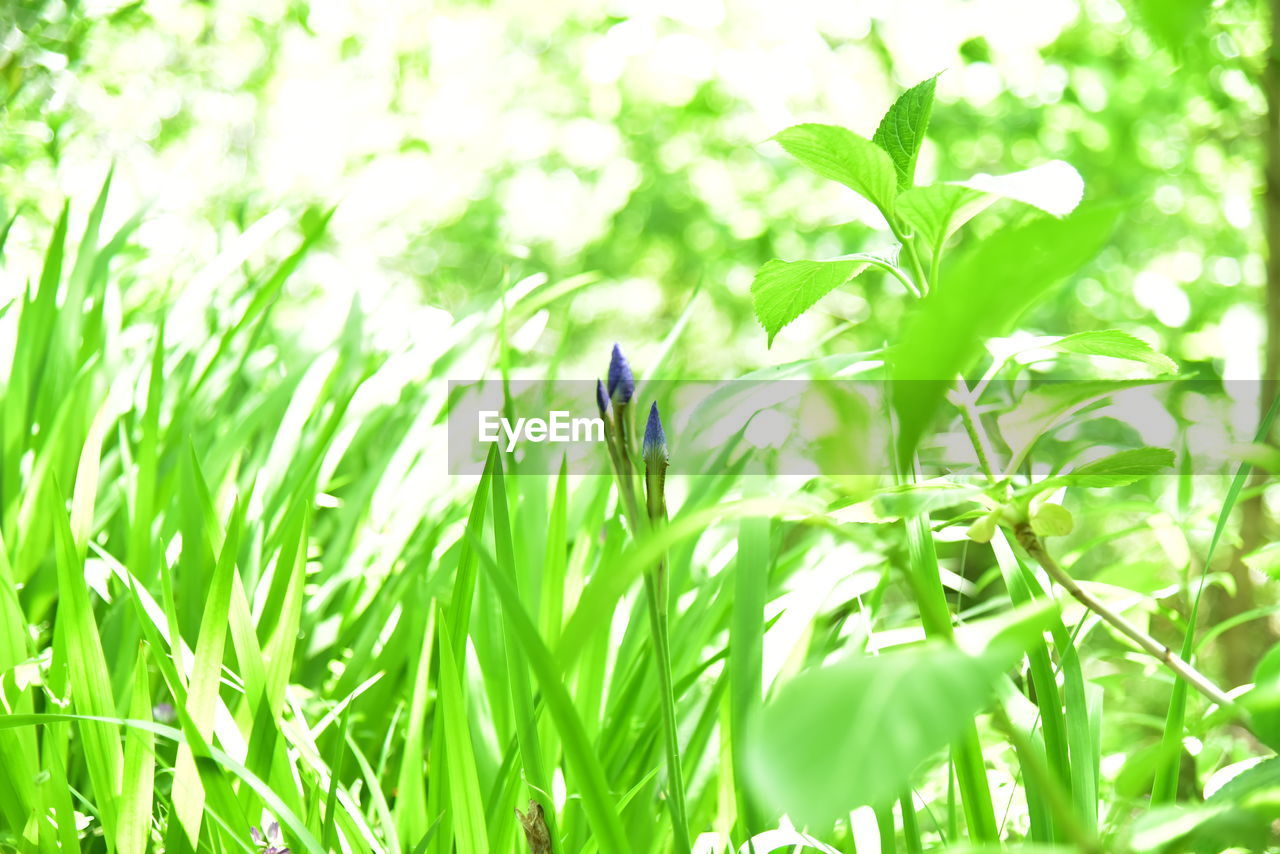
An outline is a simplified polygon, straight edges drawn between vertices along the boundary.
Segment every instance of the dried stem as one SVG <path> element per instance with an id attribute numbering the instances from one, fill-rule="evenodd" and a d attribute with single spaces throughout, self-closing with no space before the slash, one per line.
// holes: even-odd
<path id="1" fill-rule="evenodd" d="M 1234 706 L 1234 700 L 1207 677 L 1170 649 L 1122 617 L 1082 588 L 1056 561 L 1047 551 L 1042 540 L 1027 522 L 1019 522 L 1013 530 L 1019 543 L 1034 560 L 1062 587 L 1083 605 L 1168 667 L 1181 678 L 1213 702 L 1227 709 Z"/>

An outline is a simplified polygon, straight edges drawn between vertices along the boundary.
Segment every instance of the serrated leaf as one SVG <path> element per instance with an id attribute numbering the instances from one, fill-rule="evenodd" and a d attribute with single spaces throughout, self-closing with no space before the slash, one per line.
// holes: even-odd
<path id="1" fill-rule="evenodd" d="M 909 319 L 893 353 L 894 407 L 900 419 L 899 452 L 906 458 L 911 455 L 955 377 L 970 369 L 986 339 L 1003 333 L 1033 303 L 1053 285 L 1076 271 L 1101 249 L 1114 227 L 1117 211 L 1109 207 L 1084 210 L 1062 220 L 1044 217 L 1001 231 L 979 245 L 950 268 Z"/>
<path id="2" fill-rule="evenodd" d="M 1060 339 L 1044 348 L 1072 354 L 1113 357 L 1146 364 L 1161 373 L 1177 373 L 1177 364 L 1167 356 L 1155 350 L 1145 342 L 1130 334 L 1117 330 L 1102 330 L 1073 334 Z"/>
<path id="3" fill-rule="evenodd" d="M 1054 216 L 1063 217 L 1074 211 L 1083 199 L 1084 181 L 1076 169 L 1063 160 L 1054 160 L 1023 170 L 1003 175 L 978 174 L 963 182 L 963 186 L 1022 203 L 1044 211 Z"/>
<path id="4" fill-rule="evenodd" d="M 1275 577 L 1280 577 L 1280 542 L 1271 542 L 1243 557 L 1243 562 L 1252 570 L 1258 571 Z"/>
<path id="5" fill-rule="evenodd" d="M 896 191 L 895 165 L 888 154 L 876 144 L 838 126 L 811 123 L 793 126 L 779 133 L 775 138 L 788 153 L 817 174 L 845 185 L 873 203 L 887 216 L 893 208 Z"/>
<path id="6" fill-rule="evenodd" d="M 948 238 L 971 219 L 1000 199 L 1011 199 L 1060 217 L 1067 215 L 1077 207 L 1083 195 L 1083 180 L 1075 169 L 1063 161 L 1051 161 L 1032 168 L 1004 175 L 979 174 L 965 181 L 930 185 L 907 190 L 898 197 L 895 210 L 912 231 L 936 254 Z"/>
<path id="7" fill-rule="evenodd" d="M 935 75 L 902 93 L 885 114 L 871 140 L 891 156 L 897 175 L 897 185 L 900 190 L 910 189 L 914 183 L 914 173 L 919 152 L 931 114 L 937 79 Z"/>
<path id="8" fill-rule="evenodd" d="M 996 201 L 996 196 L 955 183 L 944 183 L 911 189 L 901 194 L 897 200 L 896 213 L 910 228 L 913 234 L 935 253 L 956 230 Z"/>
<path id="9" fill-rule="evenodd" d="M 828 261 L 823 262 L 806 260 L 791 262 L 772 260 L 762 266 L 755 276 L 751 288 L 754 309 L 758 320 L 767 332 L 770 347 L 780 329 L 793 321 L 831 291 L 855 277 L 868 266 L 868 262 L 856 260 Z"/>
<path id="10" fill-rule="evenodd" d="M 1013 458 L 1021 458 L 1036 441 L 1070 416 L 1103 402 L 1113 395 L 1156 382 L 1155 380 L 1084 380 L 1046 383 L 1027 392 L 1018 402 L 1015 408 L 1001 414 L 996 419 L 999 434 L 1009 447 Z"/>

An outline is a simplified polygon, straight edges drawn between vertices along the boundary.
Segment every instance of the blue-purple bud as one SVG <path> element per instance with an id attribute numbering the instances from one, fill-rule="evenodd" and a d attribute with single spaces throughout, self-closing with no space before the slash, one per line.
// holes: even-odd
<path id="1" fill-rule="evenodd" d="M 620 404 L 629 403 L 634 393 L 635 383 L 631 368 L 619 345 L 615 343 L 612 351 L 610 364 L 608 372 L 608 392 L 610 398 Z"/>
<path id="2" fill-rule="evenodd" d="M 668 462 L 669 456 L 666 438 L 656 401 L 651 406 L 645 430 L 642 447 L 642 453 L 646 466 L 652 468 L 665 468 Z"/>
<path id="3" fill-rule="evenodd" d="M 606 417 L 610 408 L 610 401 L 603 382 L 598 379 L 597 384 L 596 394 L 598 409 L 601 417 Z"/>

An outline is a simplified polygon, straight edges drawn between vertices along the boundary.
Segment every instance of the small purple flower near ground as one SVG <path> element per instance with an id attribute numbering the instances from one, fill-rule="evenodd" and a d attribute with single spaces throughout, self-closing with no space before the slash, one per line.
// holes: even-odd
<path id="1" fill-rule="evenodd" d="M 251 837 L 255 845 L 260 848 L 260 854 L 290 854 L 290 849 L 284 846 L 279 827 L 277 821 L 272 821 L 265 826 L 265 832 L 259 830 L 256 826 L 251 828 Z"/>
<path id="2" fill-rule="evenodd" d="M 602 381 L 597 380 L 597 386 L 596 393 L 598 409 L 601 417 L 606 417 L 610 408 L 610 401 L 604 385 Z"/>
<path id="3" fill-rule="evenodd" d="M 669 458 L 667 442 L 656 401 L 651 406 L 644 435 L 642 449 L 642 455 L 647 466 L 657 469 L 660 465 L 664 470 Z"/>
<path id="4" fill-rule="evenodd" d="M 619 345 L 615 343 L 612 352 L 608 375 L 608 387 L 609 397 L 620 404 L 628 404 L 634 394 L 635 384 L 633 373 L 628 361 L 622 353 Z"/>

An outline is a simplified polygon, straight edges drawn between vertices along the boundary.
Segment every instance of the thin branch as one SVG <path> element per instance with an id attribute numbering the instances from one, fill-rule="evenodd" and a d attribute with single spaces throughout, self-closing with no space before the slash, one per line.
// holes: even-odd
<path id="1" fill-rule="evenodd" d="M 1181 678 L 1213 702 L 1225 708 L 1234 708 L 1234 700 L 1197 669 L 1167 647 L 1134 625 L 1083 589 L 1056 561 L 1047 551 L 1042 540 L 1027 522 L 1019 522 L 1013 530 L 1019 543 L 1034 560 L 1062 587 L 1083 605 L 1168 667 Z"/>

